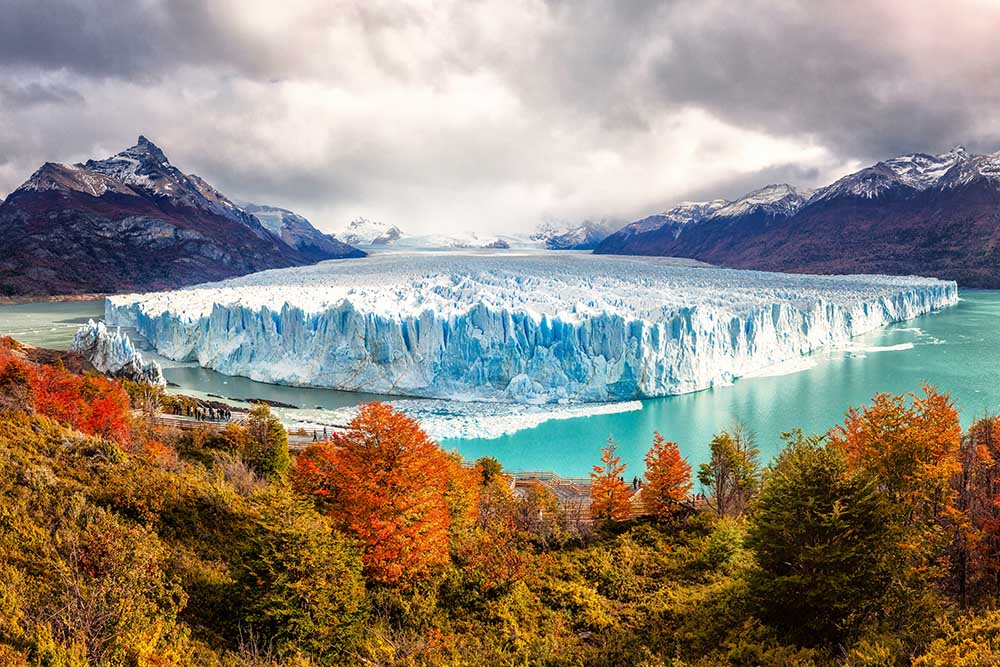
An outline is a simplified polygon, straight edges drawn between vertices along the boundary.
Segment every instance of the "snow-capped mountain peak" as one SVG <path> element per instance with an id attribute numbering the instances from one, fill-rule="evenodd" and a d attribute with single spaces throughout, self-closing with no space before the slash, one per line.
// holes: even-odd
<path id="1" fill-rule="evenodd" d="M 332 235 L 326 234 L 317 229 L 304 217 L 288 209 L 242 201 L 237 201 L 238 206 L 244 211 L 254 216 L 269 231 L 294 249 L 320 259 L 332 254 L 349 253 L 348 246 Z"/>
<path id="2" fill-rule="evenodd" d="M 529 240 L 543 242 L 548 249 L 557 250 L 571 249 L 578 250 L 592 249 L 616 230 L 622 226 L 622 221 L 613 219 L 603 218 L 596 220 L 585 220 L 581 222 L 552 220 L 548 220 L 539 225 L 535 232 L 530 235 Z"/>
<path id="3" fill-rule="evenodd" d="M 1000 183 L 1000 152 L 991 154 L 972 156 L 957 162 L 940 178 L 938 185 L 943 189 L 952 188 L 967 184 L 979 179 L 983 179 L 995 183 Z"/>
<path id="4" fill-rule="evenodd" d="M 911 192 L 918 189 L 901 178 L 898 172 L 886 162 L 881 162 L 866 168 L 842 178 L 830 185 L 816 191 L 810 200 L 810 204 L 831 200 L 841 197 L 853 197 L 867 199 L 873 199 L 877 198 L 887 191 L 902 188 Z"/>
<path id="5" fill-rule="evenodd" d="M 384 222 L 370 220 L 363 217 L 359 217 L 351 222 L 343 231 L 337 233 L 338 238 L 351 245 L 389 245 L 399 240 L 403 235 L 402 231 L 397 227 Z"/>
<path id="6" fill-rule="evenodd" d="M 969 155 L 963 146 L 956 147 L 938 155 L 919 153 L 908 154 L 885 160 L 842 178 L 830 185 L 817 191 L 810 202 L 828 200 L 841 196 L 851 196 L 873 199 L 890 190 L 921 191 L 938 185 L 951 170 L 979 159 Z"/>
<path id="7" fill-rule="evenodd" d="M 24 183 L 14 192 L 42 192 L 52 190 L 72 191 L 85 193 L 93 197 L 100 197 L 109 192 L 135 196 L 136 192 L 121 182 L 98 173 L 92 172 L 77 165 L 69 165 L 60 163 L 46 162 Z"/>
<path id="8" fill-rule="evenodd" d="M 195 174 L 185 174 L 171 164 L 168 158 L 158 146 L 144 136 L 140 136 L 134 146 L 103 160 L 89 160 L 78 167 L 101 174 L 125 184 L 130 188 L 154 199 L 175 206 L 195 208 L 225 217 L 248 227 L 259 237 L 267 238 L 271 235 L 254 216 L 242 210 L 226 196 Z"/>
<path id="9" fill-rule="evenodd" d="M 127 150 L 126 152 L 130 151 L 135 155 L 141 157 L 145 157 L 153 161 L 161 163 L 167 163 L 168 161 L 162 150 L 155 144 L 143 135 L 139 135 L 136 145 Z"/>
<path id="10" fill-rule="evenodd" d="M 654 217 L 661 217 L 670 222 L 684 224 L 698 222 L 712 216 L 719 210 L 730 204 L 729 200 L 719 198 L 708 201 L 696 202 L 688 201 L 682 202 Z"/>
<path id="11" fill-rule="evenodd" d="M 916 153 L 897 157 L 885 161 L 886 165 L 897 174 L 902 182 L 918 190 L 923 190 L 933 186 L 953 167 L 957 164 L 966 161 L 969 157 L 963 146 L 957 146 L 951 150 L 935 156 L 920 153 Z"/>
<path id="12" fill-rule="evenodd" d="M 141 135 L 138 142 L 133 146 L 103 160 L 88 160 L 82 167 L 122 182 L 150 196 L 167 198 L 188 205 L 198 205 L 204 197 L 183 173 L 171 164 L 161 149 Z"/>
<path id="13" fill-rule="evenodd" d="M 812 190 L 806 189 L 799 189 L 787 184 L 772 184 L 751 192 L 736 200 L 714 211 L 710 217 L 715 218 L 740 216 L 762 211 L 770 215 L 790 216 L 801 208 L 812 194 Z"/>

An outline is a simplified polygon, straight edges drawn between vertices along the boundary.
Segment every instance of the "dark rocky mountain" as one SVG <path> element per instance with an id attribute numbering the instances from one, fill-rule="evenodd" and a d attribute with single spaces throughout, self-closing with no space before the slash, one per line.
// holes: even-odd
<path id="1" fill-rule="evenodd" d="M 783 186 L 772 186 L 743 197 L 741 206 L 724 205 L 709 215 L 683 223 L 651 224 L 648 219 L 635 222 L 603 241 L 595 253 L 665 255 L 688 257 L 723 266 L 788 272 L 917 274 L 953 279 L 966 287 L 1000 287 L 1000 155 L 971 155 L 960 147 L 940 155 L 913 154 L 887 160 L 849 175 L 811 194 L 789 188 L 781 198 Z"/>
<path id="2" fill-rule="evenodd" d="M 108 159 L 71 165 L 46 163 L 0 204 L 0 237 L 5 251 L 0 255 L 0 294 L 7 296 L 32 296 L 160 289 L 219 279 L 267 269 L 307 264 L 323 259 L 365 256 L 361 251 L 337 241 L 305 248 L 289 243 L 199 177 L 180 172 L 153 143 L 141 136 L 136 145 Z"/>

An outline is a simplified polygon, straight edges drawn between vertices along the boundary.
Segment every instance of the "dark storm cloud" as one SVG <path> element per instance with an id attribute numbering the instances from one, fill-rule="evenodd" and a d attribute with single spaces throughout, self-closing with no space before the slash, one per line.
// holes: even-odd
<path id="1" fill-rule="evenodd" d="M 996 24 L 996 15 L 990 16 L 960 5 L 892 2 L 784 3 L 765 2 L 707 3 L 675 5 L 663 24 L 671 47 L 657 56 L 651 66 L 649 84 L 664 104 L 695 104 L 739 124 L 781 134 L 798 133 L 815 135 L 841 153 L 870 160 L 910 151 L 943 149 L 959 142 L 988 143 L 983 149 L 995 150 L 996 134 L 982 135 L 976 124 L 1000 99 L 1000 69 L 977 67 L 977 61 L 995 61 L 1000 52 L 994 41 L 976 44 L 981 53 L 971 56 L 961 42 L 973 37 L 963 33 L 964 18 Z M 922 69 L 922 64 L 938 59 L 952 65 L 942 72 Z M 922 35 L 926 43 L 915 41 L 913 30 Z"/>
<path id="2" fill-rule="evenodd" d="M 238 196 L 302 208 L 329 229 L 360 213 L 415 226 L 525 228 L 545 216 L 561 218 L 640 215 L 683 199 L 731 197 L 774 181 L 815 186 L 860 166 L 903 152 L 944 150 L 959 142 L 978 152 L 1000 149 L 1000 122 L 992 119 L 1000 100 L 999 7 L 991 3 L 868 2 L 527 0 L 379 0 L 334 2 L 245 0 L 0 0 L 0 127 L 0 191 L 14 188 L 44 160 L 71 161 L 118 151 L 142 132 L 157 139 L 175 162 Z"/>
<path id="3" fill-rule="evenodd" d="M 720 198 L 734 200 L 747 193 L 770 184 L 784 183 L 795 184 L 814 183 L 820 175 L 817 169 L 794 164 L 782 164 L 720 180 L 707 187 L 694 188 L 685 195 L 687 199 L 698 201 Z M 669 200 L 664 200 L 662 208 L 668 208 L 677 203 Z"/>
<path id="4" fill-rule="evenodd" d="M 0 7 L 4 19 L 0 24 L 0 60 L 6 64 L 49 69 L 64 69 L 91 76 L 130 77 L 152 77 L 189 57 L 192 41 L 190 27 L 198 25 L 197 19 L 190 22 L 182 20 L 192 8 L 188 3 L 166 4 L 151 11 L 148 4 L 137 2 L 117 2 L 110 0 L 43 1 L 2 0 Z"/>

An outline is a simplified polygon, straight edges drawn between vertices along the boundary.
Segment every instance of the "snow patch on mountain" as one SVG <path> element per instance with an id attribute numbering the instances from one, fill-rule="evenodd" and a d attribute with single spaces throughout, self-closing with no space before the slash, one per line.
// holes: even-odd
<path id="1" fill-rule="evenodd" d="M 487 256 L 470 253 L 377 254 L 364 262 L 333 261 L 310 267 L 276 270 L 171 292 L 109 297 L 105 305 L 108 322 L 135 327 L 162 355 L 262 381 L 435 398 L 533 403 L 619 401 L 687 392 L 730 382 L 739 376 L 955 302 L 958 290 L 954 282 L 909 277 L 792 275 L 680 266 L 672 260 L 584 255 L 502 254 Z"/>
<path id="2" fill-rule="evenodd" d="M 725 199 L 715 199 L 710 201 L 700 202 L 683 202 L 657 215 L 670 222 L 677 223 L 682 225 L 696 223 L 714 216 L 720 210 L 732 203 Z"/>
<path id="3" fill-rule="evenodd" d="M 136 192 L 122 183 L 102 174 L 92 172 L 77 165 L 70 165 L 58 163 L 46 162 L 25 182 L 14 192 L 25 192 L 29 191 L 40 192 L 52 190 L 75 191 L 84 193 L 94 197 L 100 197 L 109 192 L 133 196 L 137 196 Z"/>

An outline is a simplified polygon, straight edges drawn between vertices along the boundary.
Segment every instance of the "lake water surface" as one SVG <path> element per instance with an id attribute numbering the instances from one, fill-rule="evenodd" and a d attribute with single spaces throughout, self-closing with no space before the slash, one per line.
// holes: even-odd
<path id="1" fill-rule="evenodd" d="M 626 474 L 639 474 L 654 430 L 679 443 L 682 452 L 694 465 L 707 460 L 710 436 L 741 419 L 757 436 L 763 459 L 768 460 L 781 448 L 780 434 L 798 426 L 809 432 L 822 432 L 841 421 L 848 406 L 862 404 L 877 392 L 915 392 L 925 381 L 951 393 L 961 411 L 963 425 L 988 411 L 1000 411 L 1000 291 L 962 291 L 956 306 L 853 339 L 850 347 L 806 356 L 766 377 L 742 378 L 734 384 L 685 395 L 643 401 L 641 410 L 549 421 L 537 426 L 492 439 L 445 439 L 441 444 L 471 459 L 485 454 L 497 457 L 508 469 L 542 469 L 566 475 L 585 475 L 598 460 L 600 446 L 613 435 L 629 468 Z M 266 398 L 311 408 L 336 409 L 383 397 L 322 389 L 276 386 L 228 376 L 190 365 L 174 365 L 164 369 L 167 379 L 181 386 L 177 391 L 245 398 Z M 0 332 L 37 345 L 64 349 L 81 322 L 103 316 L 103 301 L 0 306 Z"/>

